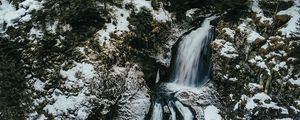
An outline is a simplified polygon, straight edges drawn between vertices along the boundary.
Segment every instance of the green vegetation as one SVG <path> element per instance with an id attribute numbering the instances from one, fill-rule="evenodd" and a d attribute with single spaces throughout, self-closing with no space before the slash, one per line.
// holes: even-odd
<path id="1" fill-rule="evenodd" d="M 26 114 L 28 113 L 30 109 L 29 104 L 31 104 L 31 100 L 29 96 L 27 82 L 26 84 L 27 80 L 25 77 L 26 73 L 27 72 L 21 57 L 22 56 L 21 52 L 18 48 L 22 48 L 22 43 L 17 41 L 12 42 L 6 39 L 0 39 L 0 93 L 0 118 L 4 120 L 8 119 L 9 120 L 19 119 L 21 120 L 26 118 Z"/>
<path id="2" fill-rule="evenodd" d="M 296 66 L 295 67 L 296 72 L 300 73 L 300 18 L 297 22 L 297 28 L 296 26 L 297 31 L 292 34 L 292 40 L 293 38 L 296 42 L 296 44 L 293 53 L 292 51 L 292 56 L 296 58 L 296 60 L 292 63 Z"/>
<path id="3" fill-rule="evenodd" d="M 259 1 L 259 4 L 261 8 L 265 8 L 263 9 L 264 15 L 265 15 L 270 17 L 276 14 L 278 11 L 285 10 L 292 6 L 294 2 L 293 1 L 279 0 L 263 0 Z"/>
<path id="4" fill-rule="evenodd" d="M 29 79 L 33 78 L 38 78 L 42 81 L 49 83 L 45 85 L 45 89 L 59 87 L 59 84 L 64 80 L 60 74 L 61 65 L 67 61 L 75 61 L 80 62 L 84 57 L 79 51 L 77 47 L 83 46 L 94 36 L 95 32 L 103 27 L 106 21 L 106 20 L 102 15 L 102 10 L 98 8 L 95 0 L 77 0 L 73 1 L 63 0 L 46 0 L 44 4 L 44 9 L 39 11 L 32 11 L 32 18 L 29 22 L 21 23 L 16 27 L 9 27 L 6 33 L 9 37 L 0 36 L 0 41 L 0 119 L 24 119 L 30 110 L 31 103 L 30 98 L 32 96 L 27 85 Z M 39 37 L 34 35 L 32 36 L 28 34 L 33 28 L 43 34 Z M 53 26 L 55 32 L 48 30 L 49 26 Z M 65 30 L 68 25 L 72 29 Z M 25 78 L 28 74 L 32 78 Z M 35 109 L 43 109 L 41 108 L 32 108 Z M 54 23 L 58 23 L 56 27 Z"/>
<path id="5" fill-rule="evenodd" d="M 171 33 L 170 29 L 171 31 L 170 23 L 159 22 L 153 19 L 153 17 L 149 10 L 145 8 L 141 8 L 141 9 L 138 13 L 132 12 L 129 18 L 128 19 L 130 23 L 131 26 L 129 26 L 132 33 L 130 36 L 127 36 L 126 42 L 133 48 L 140 50 L 148 51 L 157 52 L 156 50 L 159 50 L 159 46 L 165 44 L 169 37 Z"/>
<path id="6" fill-rule="evenodd" d="M 178 21 L 184 20 L 186 11 L 192 8 L 199 8 L 201 12 L 202 15 L 205 14 L 213 13 L 218 14 L 224 14 L 225 12 L 228 14 L 225 14 L 225 19 L 235 20 L 246 13 L 247 13 L 249 1 L 247 0 L 194 0 L 190 1 L 182 0 L 163 0 L 163 2 L 168 11 L 174 12 L 176 13 L 176 17 Z M 172 4 L 167 4 L 170 3 Z"/>

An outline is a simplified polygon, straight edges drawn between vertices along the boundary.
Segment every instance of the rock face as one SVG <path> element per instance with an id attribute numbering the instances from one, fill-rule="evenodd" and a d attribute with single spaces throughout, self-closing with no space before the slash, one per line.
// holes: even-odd
<path id="1" fill-rule="evenodd" d="M 290 17 L 286 15 L 277 16 L 268 20 L 265 18 L 269 22 L 261 23 L 261 19 L 265 17 L 256 17 L 260 15 L 256 15 L 253 17 L 248 17 L 237 23 L 233 23 L 222 21 L 218 22 L 217 30 L 219 33 L 216 40 L 212 44 L 213 52 L 212 59 L 214 64 L 213 67 L 213 78 L 216 85 L 220 100 L 223 107 L 224 116 L 222 117 L 229 119 L 281 119 L 286 118 L 295 119 L 299 119 L 299 87 L 295 83 L 298 79 L 299 73 L 294 68 L 292 52 L 293 52 L 299 43 L 296 40 L 280 35 L 280 30 L 282 26 L 275 24 L 286 24 Z"/>
<path id="2" fill-rule="evenodd" d="M 174 95 L 183 105 L 191 108 L 197 119 L 299 119 L 300 109 L 300 81 L 299 58 L 299 36 L 290 35 L 290 33 L 299 32 L 296 22 L 299 18 L 300 0 L 285 0 L 273 1 L 259 0 L 210 0 L 200 1 L 142 0 L 106 0 L 102 1 L 88 0 L 63 1 L 59 0 L 0 0 L 0 119 L 109 119 L 145 119 L 151 108 L 151 101 L 154 92 L 157 88 L 155 80 L 157 71 L 160 71 L 160 82 L 168 82 L 168 76 L 171 72 L 171 49 L 175 42 L 183 33 L 200 25 L 204 18 L 216 14 L 219 18 L 211 23 L 215 24 L 216 38 L 211 44 L 212 79 L 205 85 L 200 88 L 182 88 L 169 85 L 170 89 L 175 88 Z"/>

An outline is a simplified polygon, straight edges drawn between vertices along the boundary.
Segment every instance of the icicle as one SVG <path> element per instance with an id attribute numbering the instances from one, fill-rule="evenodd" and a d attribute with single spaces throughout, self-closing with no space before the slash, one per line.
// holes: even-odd
<path id="1" fill-rule="evenodd" d="M 158 69 L 155 82 L 157 84 L 159 81 L 160 77 L 158 76 L 160 76 L 159 71 L 159 69 Z"/>

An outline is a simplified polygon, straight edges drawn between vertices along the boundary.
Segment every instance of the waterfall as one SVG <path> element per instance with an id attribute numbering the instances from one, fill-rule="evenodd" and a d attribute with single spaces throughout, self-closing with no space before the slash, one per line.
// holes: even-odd
<path id="1" fill-rule="evenodd" d="M 213 38 L 214 33 L 210 31 L 212 27 L 209 22 L 215 18 L 216 17 L 210 17 L 205 19 L 200 28 L 197 29 L 191 32 L 187 35 L 183 37 L 179 44 L 178 53 L 176 60 L 175 67 L 175 68 L 172 74 L 171 81 L 179 85 L 181 85 L 195 87 L 202 83 L 207 81 L 208 79 L 209 70 L 210 66 L 208 61 L 207 63 L 207 59 L 208 51 L 207 49 L 210 42 Z"/>
<path id="2" fill-rule="evenodd" d="M 153 112 L 152 113 L 151 120 L 163 120 L 163 111 L 162 104 L 156 101 L 153 107 Z"/>
<path id="3" fill-rule="evenodd" d="M 172 101 L 169 101 L 168 104 L 168 106 L 170 110 L 171 114 L 169 120 L 176 120 L 176 113 L 173 107 L 173 105 Z"/>
<path id="4" fill-rule="evenodd" d="M 177 85 L 180 85 L 192 87 L 196 87 L 206 82 L 209 78 L 210 65 L 208 53 L 208 44 L 212 41 L 214 34 L 212 30 L 212 27 L 209 22 L 217 17 L 213 16 L 205 19 L 201 26 L 195 30 L 192 31 L 188 34 L 182 37 L 182 39 L 179 43 L 179 45 L 174 69 L 172 72 L 170 81 Z M 165 119 L 163 115 L 164 111 L 163 107 L 166 106 L 162 103 L 166 103 L 170 113 L 169 120 L 183 119 L 184 120 L 193 120 L 194 118 L 193 114 L 189 107 L 183 104 L 176 98 L 172 94 L 168 93 L 168 89 L 160 88 L 157 96 L 159 97 L 152 103 L 153 107 L 152 106 L 151 120 L 161 120 Z M 158 70 L 155 82 L 158 83 L 159 81 L 159 72 Z"/>

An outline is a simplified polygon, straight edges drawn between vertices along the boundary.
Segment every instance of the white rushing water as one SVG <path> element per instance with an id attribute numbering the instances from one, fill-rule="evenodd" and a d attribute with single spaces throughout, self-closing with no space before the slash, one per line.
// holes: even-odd
<path id="1" fill-rule="evenodd" d="M 175 105 L 178 110 L 183 117 L 184 120 L 193 120 L 193 115 L 189 108 L 184 106 L 181 102 L 177 101 L 175 101 Z"/>
<path id="2" fill-rule="evenodd" d="M 175 84 L 187 86 L 194 87 L 198 86 L 201 82 L 205 81 L 208 79 L 209 63 L 205 63 L 204 61 L 207 54 L 207 46 L 213 38 L 213 33 L 210 31 L 212 27 L 209 22 L 216 18 L 214 17 L 210 17 L 205 19 L 200 28 L 197 29 L 191 32 L 187 35 L 183 37 L 179 44 L 178 52 L 175 65 L 175 69 L 172 74 L 172 80 Z"/>
<path id="3" fill-rule="evenodd" d="M 172 106 L 172 101 L 169 101 L 168 104 L 168 106 L 170 110 L 171 114 L 169 118 L 169 120 L 176 120 L 176 112 Z"/>
<path id="4" fill-rule="evenodd" d="M 151 120 L 163 120 L 163 109 L 161 104 L 157 102 L 156 101 L 153 108 L 152 117 L 151 115 Z"/>

